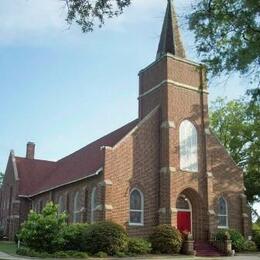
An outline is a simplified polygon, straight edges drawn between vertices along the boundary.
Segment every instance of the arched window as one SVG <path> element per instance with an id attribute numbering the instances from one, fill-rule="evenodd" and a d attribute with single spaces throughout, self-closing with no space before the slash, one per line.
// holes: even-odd
<path id="1" fill-rule="evenodd" d="M 60 195 L 59 199 L 58 200 L 59 209 L 59 213 L 63 213 L 66 209 L 65 208 L 65 199 L 63 195 Z"/>
<path id="2" fill-rule="evenodd" d="M 222 196 L 220 199 L 219 197 L 218 204 L 218 228 L 228 228 L 228 207 L 227 202 Z"/>
<path id="3" fill-rule="evenodd" d="M 130 213 L 129 224 L 132 225 L 143 225 L 144 213 L 144 203 L 143 194 L 140 190 L 135 188 L 135 189 L 132 190 L 130 194 L 130 210 L 129 215 Z"/>
<path id="4" fill-rule="evenodd" d="M 197 131 L 195 127 L 190 121 L 186 120 L 181 123 L 179 131 L 180 151 L 180 169 L 183 170 L 195 172 L 199 171 L 198 170 L 198 161 L 197 140 Z"/>
<path id="5" fill-rule="evenodd" d="M 73 207 L 74 207 L 73 214 L 73 222 L 76 223 L 80 222 L 80 215 L 81 217 L 80 212 L 81 207 L 80 202 L 80 196 L 79 192 L 76 192 L 75 197 L 74 195 L 74 200 Z"/>
<path id="6" fill-rule="evenodd" d="M 97 206 L 97 190 L 95 186 L 92 190 L 91 197 L 91 223 L 95 222 L 95 213 Z"/>

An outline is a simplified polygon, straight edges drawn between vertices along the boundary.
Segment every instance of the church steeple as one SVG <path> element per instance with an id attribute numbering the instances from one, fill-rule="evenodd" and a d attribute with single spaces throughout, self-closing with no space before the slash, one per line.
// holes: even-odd
<path id="1" fill-rule="evenodd" d="M 165 16 L 162 30 L 159 44 L 156 59 L 158 59 L 164 55 L 164 54 L 169 53 L 182 58 L 185 58 L 185 52 L 181 39 L 178 25 L 177 18 L 172 1 L 173 0 L 168 0 L 168 3 Z"/>

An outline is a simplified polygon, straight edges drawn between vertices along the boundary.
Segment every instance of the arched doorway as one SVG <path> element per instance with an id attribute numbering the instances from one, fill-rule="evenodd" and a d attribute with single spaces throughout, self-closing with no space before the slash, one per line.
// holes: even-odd
<path id="1" fill-rule="evenodd" d="M 192 233 L 192 206 L 189 200 L 185 195 L 181 194 L 178 198 L 176 203 L 177 213 L 177 227 L 181 232 L 186 233 Z"/>
<path id="2" fill-rule="evenodd" d="M 197 191 L 191 188 L 187 188 L 180 193 L 176 200 L 177 218 L 176 217 L 177 222 L 176 225 L 179 230 L 183 232 L 189 232 L 192 234 L 195 241 L 206 241 L 208 238 L 208 226 L 207 211 L 204 202 L 201 197 Z"/>

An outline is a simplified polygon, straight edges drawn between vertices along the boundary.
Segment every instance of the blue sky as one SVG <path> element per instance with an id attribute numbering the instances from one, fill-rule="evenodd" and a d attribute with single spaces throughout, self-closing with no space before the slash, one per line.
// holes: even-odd
<path id="1" fill-rule="evenodd" d="M 51 160 L 56 160 L 80 148 L 88 143 L 137 117 L 138 74 L 139 70 L 150 64 L 155 57 L 165 9 L 166 1 L 158 0 L 133 0 L 133 5 L 121 16 L 111 20 L 101 29 L 89 34 L 82 34 L 76 26 L 69 28 L 65 21 L 65 9 L 61 0 L 2 0 L 0 12 L 1 25 L 0 30 L 0 95 L 1 101 L 0 126 L 0 171 L 4 171 L 10 149 L 14 149 L 16 155 L 24 156 L 27 141 L 32 141 L 36 143 L 36 158 Z M 243 94 L 248 86 L 247 82 L 235 75 L 226 82 L 221 79 L 218 83 L 210 82 L 210 100 L 214 100 L 218 96 L 226 96 L 230 99 L 236 98 Z M 182 19 L 181 26 L 188 58 L 199 61 L 195 51 L 193 35 L 187 31 L 186 24 Z M 191 5 L 191 0 L 176 0 L 178 14 L 183 15 L 189 12 Z"/>

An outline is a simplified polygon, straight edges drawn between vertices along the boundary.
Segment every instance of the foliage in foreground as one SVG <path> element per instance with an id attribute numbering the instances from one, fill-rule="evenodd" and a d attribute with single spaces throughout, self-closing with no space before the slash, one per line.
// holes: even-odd
<path id="1" fill-rule="evenodd" d="M 127 252 L 128 238 L 126 231 L 122 228 L 124 227 L 112 222 L 105 221 L 103 222 L 95 223 L 91 225 L 87 228 L 83 234 L 83 239 L 84 243 L 83 250 L 92 254 L 96 254 L 98 252 L 104 252 L 110 255 L 114 255 L 120 252 Z"/>
<path id="2" fill-rule="evenodd" d="M 146 240 L 138 238 L 129 238 L 128 243 L 128 253 L 132 255 L 143 255 L 148 254 L 150 253 L 152 249 L 151 247 L 151 243 Z"/>
<path id="3" fill-rule="evenodd" d="M 153 252 L 157 253 L 170 254 L 179 253 L 181 249 L 182 243 L 182 236 L 180 232 L 175 228 L 169 225 L 163 224 L 165 225 L 160 225 L 154 228 L 154 230 L 150 238 L 152 245 Z"/>
<path id="4" fill-rule="evenodd" d="M 62 231 L 66 226 L 66 214 L 58 214 L 58 206 L 54 204 L 50 201 L 42 211 L 42 213 L 38 213 L 31 211 L 28 217 L 28 220 L 23 224 L 19 235 L 19 239 L 21 240 L 24 245 L 39 252 L 46 252 L 51 253 L 56 252 L 63 249 L 64 243 L 64 239 L 62 235 Z"/>
<path id="5" fill-rule="evenodd" d="M 16 253 L 19 255 L 31 257 L 46 258 L 70 258 L 68 259 L 77 258 L 87 258 L 88 256 L 87 254 L 83 252 L 73 251 L 60 251 L 52 253 L 43 252 L 39 252 L 29 248 L 21 247 L 23 248 L 17 249 Z"/>
<path id="6" fill-rule="evenodd" d="M 79 250 L 81 251 L 84 246 L 83 247 L 84 242 L 82 234 L 86 231 L 89 225 L 85 223 L 85 224 L 78 223 L 76 224 L 70 224 L 65 226 L 62 231 L 61 236 L 63 237 L 64 241 L 64 250 Z"/>
<path id="7" fill-rule="evenodd" d="M 189 27 L 195 34 L 197 51 L 209 68 L 213 75 L 218 75 L 224 72 L 230 75 L 230 72 L 237 71 L 243 74 L 250 74 L 250 75 L 254 81 L 259 82 L 260 76 L 260 71 L 259 67 L 260 59 L 260 44 L 259 1 L 251 0 L 201 0 L 197 2 L 192 13 L 188 16 L 189 20 Z"/>
<path id="8" fill-rule="evenodd" d="M 247 251 L 256 251 L 256 245 L 254 241 L 250 241 L 245 239 L 242 234 L 238 231 L 233 229 L 220 229 L 216 234 L 216 239 L 222 241 L 229 239 L 232 241 L 232 250 L 233 248 L 236 252 Z"/>
<path id="9" fill-rule="evenodd" d="M 260 222 L 258 223 L 253 224 L 253 232 L 252 230 L 253 236 L 253 241 L 254 241 L 256 245 L 258 250 L 260 251 Z"/>

